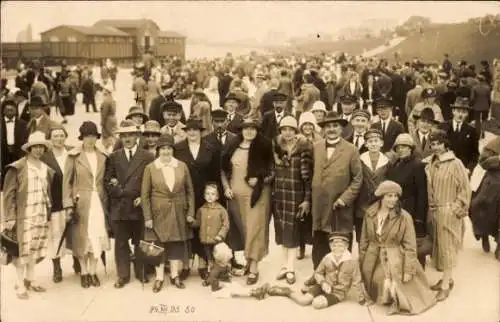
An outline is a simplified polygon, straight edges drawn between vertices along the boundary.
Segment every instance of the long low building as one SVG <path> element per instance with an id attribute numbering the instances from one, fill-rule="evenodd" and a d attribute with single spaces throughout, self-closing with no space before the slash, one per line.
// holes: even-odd
<path id="1" fill-rule="evenodd" d="M 186 37 L 174 31 L 162 31 L 154 21 L 148 19 L 136 19 L 132 20 L 99 20 L 93 26 L 59 25 L 41 33 L 41 42 L 19 43 L 2 43 L 2 58 L 7 65 L 15 64 L 20 60 L 41 59 L 48 63 L 52 63 L 65 60 L 70 64 L 86 62 L 93 62 L 107 58 L 113 59 L 117 61 L 133 61 L 149 50 L 153 52 L 156 57 L 176 56 L 185 59 L 186 49 Z"/>

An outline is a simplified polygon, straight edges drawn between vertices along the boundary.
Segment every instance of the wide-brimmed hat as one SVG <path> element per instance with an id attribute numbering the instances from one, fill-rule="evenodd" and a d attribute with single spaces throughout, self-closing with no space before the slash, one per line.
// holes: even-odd
<path id="1" fill-rule="evenodd" d="M 425 88 L 422 92 L 421 96 L 423 99 L 427 98 L 436 97 L 437 95 L 436 89 L 428 87 L 430 88 Z"/>
<path id="2" fill-rule="evenodd" d="M 453 108 L 455 108 L 469 110 L 471 109 L 470 101 L 468 97 L 459 97 L 461 96 L 457 97 L 455 101 L 451 106 Z"/>
<path id="3" fill-rule="evenodd" d="M 46 149 L 51 149 L 52 147 L 51 143 L 46 139 L 46 136 L 44 132 L 38 131 L 36 131 L 29 135 L 28 141 L 24 144 L 22 145 L 21 149 L 26 152 L 28 153 L 31 146 L 42 145 L 46 147 Z"/>
<path id="4" fill-rule="evenodd" d="M 380 98 L 379 98 L 374 101 L 374 105 L 375 109 L 385 108 L 389 108 L 392 109 L 394 105 L 393 104 L 392 100 L 390 98 L 382 97 Z"/>
<path id="5" fill-rule="evenodd" d="M 312 107 L 310 111 L 310 112 L 321 111 L 325 113 L 326 114 L 327 112 L 325 103 L 321 101 L 317 101 L 315 102 L 314 102 Z"/>
<path id="6" fill-rule="evenodd" d="M 365 110 L 360 109 L 353 111 L 351 119 L 353 119 L 357 117 L 363 117 L 367 119 L 369 121 L 371 118 L 371 116 L 369 112 Z"/>
<path id="7" fill-rule="evenodd" d="M 231 100 L 235 101 L 239 104 L 241 103 L 241 99 L 236 95 L 233 93 L 229 93 L 223 100 L 223 106 L 227 101 Z"/>
<path id="8" fill-rule="evenodd" d="M 416 147 L 415 146 L 415 143 L 413 137 L 408 133 L 402 133 L 397 136 L 392 148 L 395 150 L 397 146 L 402 145 L 408 146 L 412 148 Z"/>
<path id="9" fill-rule="evenodd" d="M 354 104 L 358 101 L 356 97 L 352 95 L 345 95 L 340 98 L 341 105 L 342 104 Z"/>
<path id="10" fill-rule="evenodd" d="M 4 100 L 1 104 L 1 111 L 3 111 L 6 106 L 10 105 L 16 107 L 16 110 L 18 105 L 13 99 L 9 98 L 8 98 Z"/>
<path id="11" fill-rule="evenodd" d="M 166 146 L 174 147 L 175 143 L 174 137 L 171 135 L 167 133 L 165 133 L 161 135 L 156 144 L 157 149 Z"/>
<path id="12" fill-rule="evenodd" d="M 181 104 L 174 101 L 167 101 L 161 105 L 161 108 L 163 112 L 169 111 L 170 112 L 181 113 L 182 111 L 182 106 Z"/>
<path id="13" fill-rule="evenodd" d="M 140 115 L 143 119 L 143 123 L 147 122 L 149 119 L 148 115 L 144 113 L 142 108 L 137 106 L 132 106 L 129 110 L 129 111 L 125 119 L 130 119 L 134 116 Z"/>
<path id="14" fill-rule="evenodd" d="M 227 119 L 228 113 L 228 112 L 221 108 L 216 108 L 211 111 L 211 115 L 212 119 L 224 120 Z"/>
<path id="15" fill-rule="evenodd" d="M 134 133 L 135 133 L 139 134 L 141 131 L 139 127 L 132 121 L 128 119 L 125 120 L 124 120 L 120 123 L 120 127 L 113 133 L 117 134 Z"/>
<path id="16" fill-rule="evenodd" d="M 336 241 L 336 240 L 346 242 L 344 243 L 349 243 L 350 241 L 350 235 L 344 232 L 331 232 L 328 238 L 329 242 Z"/>
<path id="17" fill-rule="evenodd" d="M 380 183 L 375 192 L 375 196 L 377 197 L 381 197 L 389 193 L 395 193 L 399 195 L 400 197 L 402 194 L 402 189 L 400 185 L 393 181 L 387 180 Z"/>
<path id="18" fill-rule="evenodd" d="M 348 121 L 344 119 L 342 119 L 338 113 L 334 111 L 330 111 L 322 122 L 318 122 L 318 125 L 322 127 L 325 127 L 326 124 L 331 123 L 339 123 L 341 126 L 345 127 L 348 123 Z"/>
<path id="19" fill-rule="evenodd" d="M 205 130 L 205 129 L 202 124 L 202 121 L 198 119 L 194 118 L 191 118 L 187 120 L 183 128 L 186 131 L 190 129 L 200 130 L 201 131 Z"/>
<path id="20" fill-rule="evenodd" d="M 144 127 L 143 134 L 148 133 L 157 133 L 159 136 L 161 133 L 161 127 L 159 123 L 155 120 L 148 120 L 144 125 Z"/>
<path id="21" fill-rule="evenodd" d="M 239 127 L 241 129 L 247 128 L 249 127 L 253 127 L 257 129 L 260 129 L 260 123 L 257 119 L 251 118 L 245 118 L 241 123 Z"/>
<path id="22" fill-rule="evenodd" d="M 84 121 L 80 127 L 79 130 L 80 134 L 78 138 L 79 140 L 83 140 L 84 137 L 91 136 L 95 136 L 99 139 L 101 136 L 95 123 L 91 121 Z"/>
<path id="23" fill-rule="evenodd" d="M 275 92 L 272 96 L 272 100 L 273 102 L 286 101 L 288 100 L 288 96 L 286 94 L 279 92 Z"/>
<path id="24" fill-rule="evenodd" d="M 293 116 L 287 115 L 282 118 L 279 124 L 279 129 L 283 128 L 284 127 L 290 127 L 298 131 L 298 126 L 297 121 Z"/>
<path id="25" fill-rule="evenodd" d="M 437 119 L 436 121 L 434 110 L 433 112 L 432 108 L 427 107 L 422 110 L 419 115 L 415 114 L 414 117 L 415 120 L 421 120 L 428 121 L 435 124 L 440 124 L 440 123 Z"/>
<path id="26" fill-rule="evenodd" d="M 45 107 L 47 104 L 43 98 L 44 97 L 38 96 L 32 96 L 30 100 L 29 105 L 31 107 Z"/>

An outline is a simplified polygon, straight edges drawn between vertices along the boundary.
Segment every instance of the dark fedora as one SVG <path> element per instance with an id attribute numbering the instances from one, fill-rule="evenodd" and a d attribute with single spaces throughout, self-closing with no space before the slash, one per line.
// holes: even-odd
<path id="1" fill-rule="evenodd" d="M 394 105 L 391 99 L 387 97 L 380 97 L 374 101 L 374 105 L 375 109 L 385 108 L 389 108 L 392 109 Z"/>
<path id="2" fill-rule="evenodd" d="M 205 130 L 205 129 L 202 124 L 201 120 L 195 118 L 191 118 L 187 120 L 185 124 L 184 129 L 185 130 L 193 129 L 202 131 Z"/>
<path id="3" fill-rule="evenodd" d="M 12 106 L 16 107 L 16 110 L 18 105 L 13 99 L 8 98 L 4 100 L 1 104 L 1 110 L 3 111 L 5 107 L 9 105 Z"/>
<path id="4" fill-rule="evenodd" d="M 280 92 L 276 92 L 272 97 L 272 101 L 288 101 L 288 96 L 285 94 Z"/>
<path id="5" fill-rule="evenodd" d="M 343 104 L 354 104 L 358 101 L 356 97 L 352 95 L 345 95 L 340 98 L 340 102 Z"/>
<path id="6" fill-rule="evenodd" d="M 261 124 L 260 123 L 257 119 L 251 118 L 245 118 L 241 123 L 239 127 L 241 129 L 252 127 L 258 129 L 260 129 Z"/>
<path id="7" fill-rule="evenodd" d="M 95 136 L 99 139 L 101 136 L 95 123 L 91 121 L 87 121 L 83 122 L 79 129 L 80 134 L 78 138 L 79 140 L 83 140 L 84 137 L 91 136 Z"/>
<path id="8" fill-rule="evenodd" d="M 348 123 L 348 121 L 341 118 L 339 114 L 337 112 L 331 111 L 329 112 L 328 112 L 324 120 L 324 121 L 318 123 L 319 126 L 324 127 L 326 124 L 331 123 L 338 123 L 342 126 L 345 127 Z"/>
<path id="9" fill-rule="evenodd" d="M 182 109 L 182 105 L 174 101 L 167 101 L 161 105 L 162 110 L 163 112 L 168 111 L 170 112 L 181 113 Z"/>
<path id="10" fill-rule="evenodd" d="M 165 146 L 174 147 L 175 143 L 174 137 L 171 135 L 167 133 L 161 135 L 156 144 L 157 149 L 158 149 Z"/>
<path id="11" fill-rule="evenodd" d="M 129 110 L 128 114 L 125 119 L 130 119 L 134 116 L 140 115 L 143 119 L 143 123 L 147 122 L 149 119 L 148 115 L 144 113 L 142 108 L 137 106 L 132 106 Z"/>
<path id="12" fill-rule="evenodd" d="M 455 101 L 451 106 L 453 108 L 469 110 L 471 109 L 469 97 L 459 97 L 461 96 L 457 97 Z"/>
<path id="13" fill-rule="evenodd" d="M 216 108 L 218 109 L 214 109 L 211 111 L 211 115 L 212 119 L 223 120 L 227 119 L 228 113 L 228 112 L 221 108 Z"/>
<path id="14" fill-rule="evenodd" d="M 234 93 L 230 93 L 224 98 L 223 103 L 224 105 L 227 101 L 231 100 L 235 101 L 239 104 L 241 103 L 241 99 L 235 94 Z"/>
<path id="15" fill-rule="evenodd" d="M 45 107 L 47 105 L 43 97 L 39 96 L 32 96 L 30 100 L 29 106 L 35 108 L 41 107 Z"/>
<path id="16" fill-rule="evenodd" d="M 414 115 L 414 119 L 419 120 L 427 121 L 436 124 L 440 124 L 440 122 L 435 119 L 435 115 L 432 109 L 433 108 L 425 108 L 421 111 L 420 115 Z"/>

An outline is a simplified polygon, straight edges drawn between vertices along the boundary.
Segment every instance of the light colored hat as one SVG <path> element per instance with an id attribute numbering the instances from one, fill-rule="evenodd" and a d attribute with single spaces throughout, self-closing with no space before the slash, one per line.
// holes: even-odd
<path id="1" fill-rule="evenodd" d="M 120 125 L 119 129 L 114 132 L 115 134 L 134 133 L 139 133 L 141 132 L 140 128 L 132 121 L 127 119 L 121 122 Z"/>
<path id="2" fill-rule="evenodd" d="M 161 128 L 160 123 L 154 120 L 148 120 L 144 125 L 144 129 L 143 133 L 154 133 L 161 134 Z"/>
<path id="3" fill-rule="evenodd" d="M 385 195 L 389 193 L 395 193 L 399 195 L 400 197 L 402 194 L 402 189 L 400 185 L 393 181 L 387 180 L 380 183 L 375 192 L 375 197 L 380 197 Z"/>
<path id="4" fill-rule="evenodd" d="M 304 124 L 309 123 L 313 125 L 315 129 L 316 133 L 320 131 L 320 127 L 318 125 L 315 116 L 312 114 L 313 113 L 308 111 L 308 112 L 301 113 L 299 119 L 299 129 L 301 129 Z"/>
<path id="5" fill-rule="evenodd" d="M 46 134 L 40 131 L 36 131 L 29 135 L 29 137 L 27 143 L 26 143 L 21 147 L 23 151 L 27 152 L 28 153 L 29 152 L 29 148 L 36 145 L 44 145 L 47 149 L 51 149 L 52 147 L 51 143 L 50 142 L 46 140 Z"/>
<path id="6" fill-rule="evenodd" d="M 279 124 L 279 129 L 283 128 L 284 127 L 290 127 L 298 131 L 298 129 L 297 120 L 292 116 L 284 116 L 281 120 Z"/>
<path id="7" fill-rule="evenodd" d="M 324 111 L 322 112 L 327 113 L 326 107 L 324 103 L 325 102 L 320 101 L 315 101 L 311 110 L 311 112 L 320 111 Z"/>
<path id="8" fill-rule="evenodd" d="M 393 149 L 394 149 L 399 145 L 404 145 L 409 146 L 413 148 L 415 147 L 415 143 L 412 136 L 410 134 L 406 133 L 403 133 L 398 135 L 393 145 Z"/>

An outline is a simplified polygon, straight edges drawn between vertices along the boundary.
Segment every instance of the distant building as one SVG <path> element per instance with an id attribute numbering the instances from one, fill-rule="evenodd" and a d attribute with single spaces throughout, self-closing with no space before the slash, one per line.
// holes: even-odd
<path id="1" fill-rule="evenodd" d="M 16 38 L 16 42 L 33 42 L 32 27 L 30 23 L 26 28 L 18 33 Z"/>

